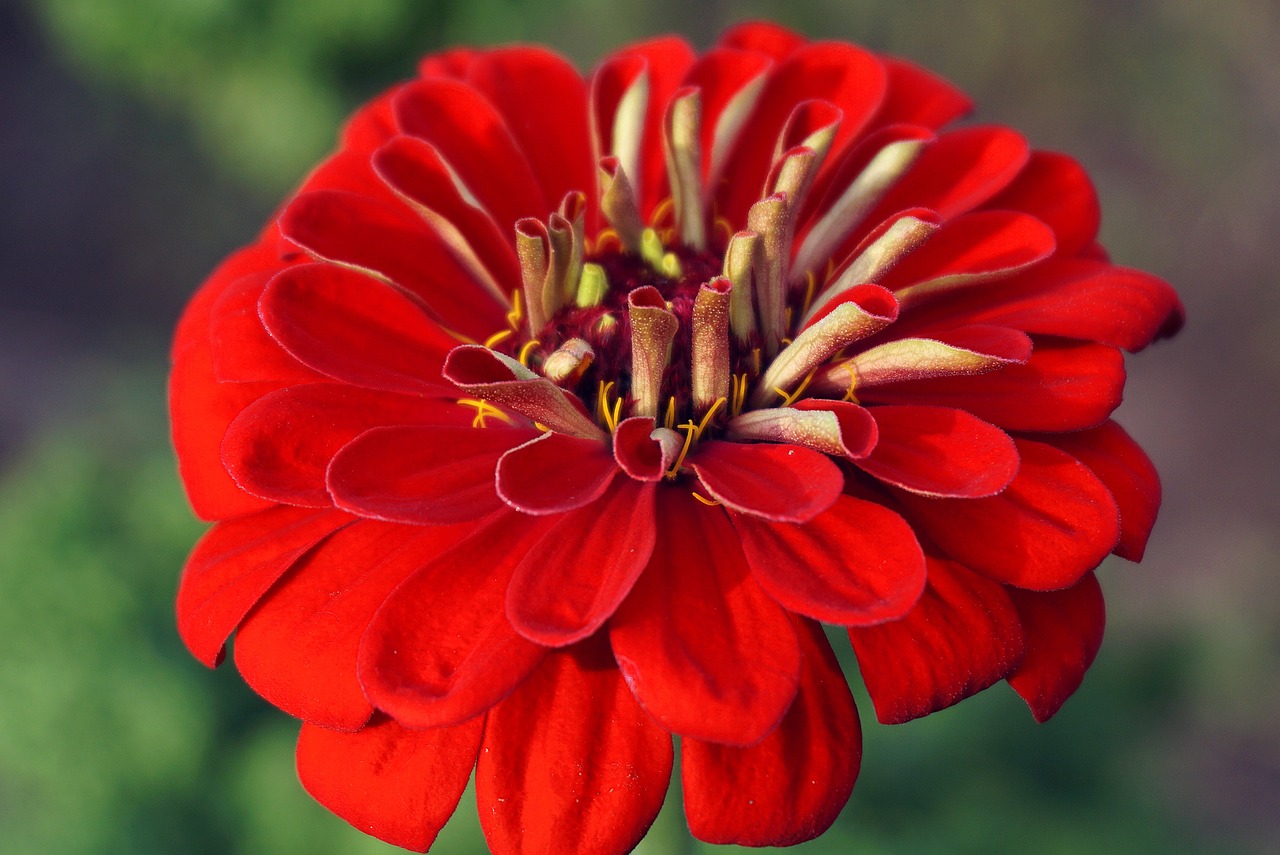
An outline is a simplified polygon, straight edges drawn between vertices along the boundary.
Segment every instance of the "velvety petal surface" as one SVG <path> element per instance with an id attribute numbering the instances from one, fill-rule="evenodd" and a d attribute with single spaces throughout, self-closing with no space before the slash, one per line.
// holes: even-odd
<path id="1" fill-rule="evenodd" d="M 843 480 L 838 468 L 824 454 L 796 445 L 772 444 L 753 445 L 717 441 L 703 444 L 688 463 L 709 495 L 734 510 L 777 522 L 805 522 L 830 506 L 842 490 Z"/>
<path id="2" fill-rule="evenodd" d="M 733 523 L 756 582 L 786 609 L 830 624 L 869 625 L 897 618 L 909 610 L 921 594 L 925 580 L 925 558 L 910 526 L 897 514 L 881 505 L 843 494 L 830 508 L 805 524 L 770 523 L 744 515 L 732 515 Z"/>
<path id="3" fill-rule="evenodd" d="M 360 519 L 342 529 L 311 551 L 258 603 L 237 632 L 233 651 L 238 672 L 257 693 L 285 712 L 325 728 L 354 731 L 368 721 L 373 709 L 355 675 L 360 639 L 377 609 L 397 585 L 469 533 L 470 526 L 401 526 Z"/>
<path id="4" fill-rule="evenodd" d="M 528 549 L 544 537 L 552 524 L 549 520 L 501 510 L 474 529 L 471 535 L 415 572 L 392 592 L 376 613 L 364 635 L 357 665 L 359 678 L 371 703 L 413 728 L 455 725 L 484 712 L 511 692 L 535 669 L 547 651 L 516 633 L 504 614 L 505 595 L 514 569 Z"/>
<path id="5" fill-rule="evenodd" d="M 302 784 L 317 801 L 355 827 L 390 844 L 425 853 L 455 809 L 474 768 L 484 724 L 481 718 L 455 727 L 430 730 L 409 730 L 392 720 L 381 717 L 355 733 L 327 730 L 307 722 L 302 725 L 297 750 L 297 771 Z"/>
<path id="6" fill-rule="evenodd" d="M 974 498 L 995 495 L 1012 481 L 1018 470 L 1019 458 L 1013 442 L 1005 432 L 961 410 L 943 407 L 915 406 L 879 406 L 868 409 L 876 422 L 879 439 L 869 454 L 854 461 L 859 468 L 886 483 L 927 496 Z"/>
<path id="7" fill-rule="evenodd" d="M 1119 556 L 1136 562 L 1141 560 L 1160 505 L 1162 492 L 1158 472 L 1143 450 L 1120 425 L 1113 421 L 1107 421 L 1095 428 L 1078 432 L 1041 437 L 1044 441 L 1072 455 L 1086 465 L 1106 486 L 1119 507 L 1121 533 L 1115 552 Z"/>
<path id="8" fill-rule="evenodd" d="M 1037 721 L 1044 722 L 1053 716 L 1080 685 L 1101 644 L 1105 625 L 1105 608 L 1101 589 L 1093 573 L 1089 573 L 1070 589 L 1046 593 L 1010 590 L 1024 627 L 1027 640 L 1027 653 L 1020 666 L 1009 678 L 1009 683 L 1027 703 Z"/>
<path id="9" fill-rule="evenodd" d="M 540 434 L 534 429 L 435 425 L 378 427 L 370 429 L 347 444 L 332 458 L 325 480 L 335 505 L 366 517 L 415 524 L 443 524 L 477 519 L 503 506 L 495 488 L 494 473 L 502 454 Z"/>
<path id="10" fill-rule="evenodd" d="M 778 727 L 759 744 L 745 748 L 726 746 L 688 738 L 682 741 L 682 779 L 686 815 L 691 833 L 705 842 L 760 846 L 790 846 L 819 836 L 832 824 L 850 796 L 861 764 L 861 732 L 857 711 L 843 674 L 819 624 L 798 620 L 797 634 L 801 647 L 803 664 L 798 695 Z"/>
<path id="11" fill-rule="evenodd" d="M 654 514 L 655 485 L 624 478 L 618 479 L 599 501 L 561 516 L 554 527 L 526 553 L 514 573 L 506 598 L 506 613 L 515 629 L 530 640 L 554 648 L 578 641 L 595 632 L 608 619 L 630 591 L 652 556 L 656 533 Z"/>
<path id="12" fill-rule="evenodd" d="M 672 738 L 640 708 L 600 643 L 590 642 L 567 651 L 553 653 L 524 685 L 489 713 L 476 776 L 477 804 L 487 843 L 495 855 L 608 855 L 630 851 L 649 829 L 665 798 L 673 761 Z"/>
<path id="13" fill-rule="evenodd" d="M 1091 471 L 1072 456 L 1043 443 L 1018 438 L 1015 442 L 1022 462 L 1018 475 L 1000 495 L 979 499 L 929 499 L 899 490 L 895 493 L 908 512 L 908 518 L 958 561 L 996 580 L 1031 590 L 1055 590 L 1073 585 L 1083 574 L 1097 566 L 1116 544 L 1119 536 L 1119 511 L 1107 488 Z"/>
<path id="14" fill-rule="evenodd" d="M 649 566 L 610 623 L 610 639 L 618 666 L 643 707 L 671 732 L 719 743 L 745 745 L 757 742 L 777 725 L 795 695 L 800 665 L 800 651 L 789 616 L 751 578 L 737 536 L 723 509 L 703 506 L 681 488 L 667 488 L 657 503 L 658 538 Z"/>
<path id="15" fill-rule="evenodd" d="M 619 471 L 615 460 L 605 443 L 592 439 L 585 439 L 554 432 L 547 432 L 506 453 L 499 461 L 496 472 L 498 495 L 508 504 L 524 513 L 535 514 L 561 513 L 588 505 L 602 496 Z"/>
<path id="16" fill-rule="evenodd" d="M 849 636 L 879 721 L 888 724 L 904 722 L 943 709 L 1007 677 L 1023 658 L 1024 640 L 1020 617 L 1005 587 L 951 561 L 928 557 L 928 585 L 914 607 L 901 619 L 871 627 L 850 627 Z"/>
<path id="17" fill-rule="evenodd" d="M 217 524 L 200 539 L 184 567 L 177 595 L 177 621 L 179 634 L 194 656 L 208 666 L 216 666 L 222 658 L 224 642 L 252 607 L 292 565 L 318 543 L 351 521 L 351 517 L 337 511 L 287 507 L 277 507 Z"/>

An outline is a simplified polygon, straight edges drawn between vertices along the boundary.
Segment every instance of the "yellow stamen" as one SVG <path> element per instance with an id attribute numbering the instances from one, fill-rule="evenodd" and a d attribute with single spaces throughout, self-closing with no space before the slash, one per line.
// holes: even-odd
<path id="1" fill-rule="evenodd" d="M 673 429 L 676 417 L 676 400 L 673 395 L 669 400 L 664 421 L 664 427 L 668 429 Z"/>
<path id="2" fill-rule="evenodd" d="M 514 330 L 502 330 L 490 336 L 484 341 L 483 346 L 491 349 L 497 344 L 514 334 Z"/>
<path id="3" fill-rule="evenodd" d="M 706 498 L 696 491 L 691 491 L 691 495 L 702 504 L 713 507 L 723 504 L 718 500 Z"/>
<path id="4" fill-rule="evenodd" d="M 606 227 L 598 233 L 593 244 L 589 245 L 586 251 L 589 254 L 600 254 L 607 246 L 616 245 L 616 249 L 621 249 L 623 245 L 620 237 L 616 230 L 611 227 Z"/>
<path id="5" fill-rule="evenodd" d="M 518 361 L 524 366 L 529 367 L 528 357 L 531 351 L 542 343 L 536 339 L 532 339 L 524 344 L 521 348 L 518 355 Z"/>
<path id="6" fill-rule="evenodd" d="M 817 282 L 815 275 L 812 271 L 806 271 L 806 289 L 801 311 L 800 316 L 803 318 L 807 316 L 813 299 L 815 295 Z"/>
<path id="7" fill-rule="evenodd" d="M 460 399 L 456 402 L 460 405 L 473 407 L 477 411 L 471 427 L 482 428 L 488 427 L 485 422 L 486 417 L 494 417 L 513 425 L 513 419 L 507 414 L 485 400 L 473 399 Z"/>
<path id="8" fill-rule="evenodd" d="M 733 376 L 732 403 L 730 410 L 731 416 L 735 417 L 741 414 L 744 406 L 748 388 L 748 375 L 744 373 Z"/>
<path id="9" fill-rule="evenodd" d="M 518 330 L 523 317 L 523 305 L 522 292 L 519 288 L 512 292 L 512 309 L 506 316 L 510 325 L 513 330 Z"/>
<path id="10" fill-rule="evenodd" d="M 757 376 L 761 373 L 762 367 L 761 360 L 762 356 L 761 349 L 757 347 L 752 349 L 752 360 L 754 372 Z"/>
<path id="11" fill-rule="evenodd" d="M 615 431 L 619 423 L 623 400 L 620 396 L 615 402 L 611 412 L 606 420 L 608 428 L 611 433 Z"/>
<path id="12" fill-rule="evenodd" d="M 601 422 L 607 423 L 609 417 L 610 409 L 607 396 L 614 385 L 614 381 L 602 381 L 598 382 L 597 405 L 597 409 Z"/>
<path id="13" fill-rule="evenodd" d="M 842 400 L 858 404 L 860 403 L 855 393 L 857 382 L 857 377 L 856 373 L 852 368 L 849 363 L 845 363 L 844 366 L 848 372 L 849 376 L 849 384 L 845 394 Z"/>
<path id="14" fill-rule="evenodd" d="M 727 397 L 722 397 L 716 400 L 701 420 L 696 430 L 697 438 L 699 438 L 717 412 L 727 401 Z"/>
<path id="15" fill-rule="evenodd" d="M 713 221 L 713 227 L 721 232 L 724 237 L 724 243 L 727 243 L 735 233 L 734 227 L 724 216 L 716 216 Z"/>
<path id="16" fill-rule="evenodd" d="M 680 425 L 678 429 L 687 431 L 682 449 L 672 466 L 666 471 L 666 477 L 673 480 L 679 472 L 682 464 L 690 449 L 698 431 L 698 427 L 691 419 L 685 423 Z"/>
<path id="17" fill-rule="evenodd" d="M 797 388 L 793 392 L 789 394 L 780 388 L 774 386 L 774 391 L 783 398 L 782 407 L 789 407 L 801 396 L 811 381 L 816 372 L 816 369 L 807 374 Z"/>
<path id="18" fill-rule="evenodd" d="M 674 209 L 674 199 L 670 196 L 665 198 L 655 207 L 650 219 L 650 223 L 655 227 L 661 223 L 669 221 Z"/>

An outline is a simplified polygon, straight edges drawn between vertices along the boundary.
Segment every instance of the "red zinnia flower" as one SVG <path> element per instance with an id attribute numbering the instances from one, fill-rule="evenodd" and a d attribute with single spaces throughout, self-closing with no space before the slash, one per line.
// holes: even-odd
<path id="1" fill-rule="evenodd" d="M 880 721 L 899 722 L 939 709 L 1005 679 L 1043 721 L 1076 689 L 1101 640 L 1104 604 L 1092 571 L 1109 552 L 1140 559 L 1159 501 L 1158 477 L 1142 451 L 1109 416 L 1122 397 L 1123 357 L 1180 325 L 1181 305 L 1162 280 L 1113 265 L 1095 241 L 1099 210 L 1088 178 L 1071 158 L 1032 150 L 1015 131 L 986 125 L 939 131 L 970 107 L 956 89 L 910 64 L 837 42 L 810 42 L 772 25 L 740 25 L 700 57 L 676 37 L 643 42 L 611 55 L 585 80 L 559 56 L 533 47 L 454 51 L 423 60 L 418 78 L 379 97 L 351 120 L 338 151 L 309 177 L 255 244 L 227 260 L 193 299 L 177 332 L 171 390 L 174 438 L 192 505 L 215 525 L 191 555 L 178 596 L 179 630 L 195 655 L 212 666 L 234 630 L 236 665 L 255 691 L 303 721 L 297 761 L 303 783 L 316 798 L 362 830 L 411 849 L 427 849 L 474 772 L 482 825 L 493 851 L 624 852 L 642 838 L 667 793 L 675 734 L 682 736 L 681 770 L 689 828 L 703 841 L 790 845 L 822 833 L 848 799 L 860 761 L 860 729 L 852 697 L 820 623 L 846 627 Z"/>

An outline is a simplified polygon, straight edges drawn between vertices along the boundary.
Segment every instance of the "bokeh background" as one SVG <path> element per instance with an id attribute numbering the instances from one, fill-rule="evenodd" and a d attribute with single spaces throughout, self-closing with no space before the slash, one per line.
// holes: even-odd
<path id="1" fill-rule="evenodd" d="M 201 528 L 186 510 L 167 442 L 163 387 L 168 336 L 185 299 L 219 258 L 254 234 L 285 193 L 329 147 L 347 110 L 413 70 L 417 55 L 457 42 L 547 41 L 587 68 L 614 45 L 649 34 L 679 30 L 703 47 L 730 21 L 766 15 L 812 35 L 852 40 L 916 60 L 957 82 L 978 100 L 978 120 L 1015 125 L 1038 147 L 1073 152 L 1094 174 L 1104 205 L 1103 239 L 1118 262 L 1155 271 L 1179 287 L 1190 313 L 1183 335 L 1130 359 L 1130 389 L 1118 417 L 1145 445 L 1165 476 L 1166 506 L 1143 565 L 1113 561 L 1100 572 L 1110 611 L 1107 643 L 1082 689 L 1053 722 L 1039 727 L 1003 685 L 951 709 L 903 727 L 878 726 L 862 694 L 866 748 L 862 779 L 835 829 L 802 853 L 1266 853 L 1280 851 L 1280 429 L 1280 7 L 1270 0 L 988 1 L 967 5 L 940 0 L 798 0 L 740 3 L 676 0 L 0 0 L 0 853 L 218 853 L 390 853 L 314 805 L 297 784 L 291 763 L 295 724 L 256 699 L 229 668 L 207 672 L 180 649 L 170 612 L 179 566 Z M 674 794 L 642 852 L 713 852 L 688 840 Z M 483 853 L 474 804 L 466 796 L 437 851 Z"/>

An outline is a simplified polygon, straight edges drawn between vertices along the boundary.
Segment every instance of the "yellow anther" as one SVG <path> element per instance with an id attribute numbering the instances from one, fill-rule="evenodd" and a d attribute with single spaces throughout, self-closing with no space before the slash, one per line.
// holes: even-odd
<path id="1" fill-rule="evenodd" d="M 726 218 L 722 216 L 716 216 L 713 221 L 713 227 L 721 232 L 724 238 L 724 242 L 726 245 L 735 233 L 734 225 Z"/>
<path id="2" fill-rule="evenodd" d="M 858 404 L 860 403 L 855 393 L 857 382 L 857 375 L 849 363 L 845 363 L 845 367 L 849 375 L 849 385 L 842 400 Z"/>
<path id="3" fill-rule="evenodd" d="M 668 429 L 673 429 L 676 417 L 676 398 L 673 396 L 669 398 L 664 421 L 664 427 Z"/>
<path id="4" fill-rule="evenodd" d="M 511 294 L 512 309 L 505 315 L 513 331 L 518 330 L 523 317 L 523 304 L 522 291 L 517 289 Z"/>
<path id="5" fill-rule="evenodd" d="M 719 506 L 723 503 L 717 500 L 705 497 L 696 491 L 691 491 L 691 495 L 698 501 L 703 504 L 712 507 Z"/>
<path id="6" fill-rule="evenodd" d="M 674 211 L 674 198 L 669 196 L 665 198 L 655 207 L 650 219 L 650 223 L 655 227 L 669 220 Z"/>
<path id="7" fill-rule="evenodd" d="M 732 403 L 730 409 L 730 413 L 733 418 L 740 415 L 744 407 L 748 389 L 749 381 L 748 375 L 744 373 L 732 376 Z"/>
<path id="8" fill-rule="evenodd" d="M 620 396 L 614 403 L 611 413 L 606 413 L 606 421 L 608 428 L 611 433 L 616 430 L 620 420 L 620 416 L 623 403 L 623 400 Z"/>
<path id="9" fill-rule="evenodd" d="M 598 233 L 593 243 L 585 249 L 588 255 L 593 255 L 601 253 L 607 246 L 614 246 L 618 249 L 621 249 L 623 245 L 620 237 L 616 231 L 611 227 L 606 227 Z"/>
<path id="10" fill-rule="evenodd" d="M 483 346 L 490 349 L 500 342 L 514 334 L 514 330 L 502 330 L 490 336 L 484 341 Z"/>
<path id="11" fill-rule="evenodd" d="M 793 307 L 787 305 L 785 312 L 785 318 L 784 329 L 791 331 L 794 312 Z M 784 345 L 790 342 L 790 338 L 783 338 L 782 341 Z"/>
<path id="12" fill-rule="evenodd" d="M 778 387 L 774 387 L 774 391 L 783 399 L 782 407 L 789 407 L 801 396 L 811 381 L 816 372 L 816 369 L 808 373 L 794 391 L 789 393 Z"/>
<path id="13" fill-rule="evenodd" d="M 550 432 L 550 428 L 546 425 L 542 423 L 536 421 L 532 424 L 539 430 L 544 433 Z"/>
<path id="14" fill-rule="evenodd" d="M 720 408 L 727 403 L 727 397 L 722 397 L 717 399 L 702 418 L 696 430 L 696 438 L 700 438 L 702 433 L 706 428 Z"/>
<path id="15" fill-rule="evenodd" d="M 615 386 L 614 381 L 602 381 L 598 382 L 597 405 L 597 409 L 600 421 L 607 424 L 610 414 L 610 407 L 608 401 L 608 397 L 609 391 Z"/>
<path id="16" fill-rule="evenodd" d="M 523 365 L 527 367 L 529 366 L 528 358 L 531 351 L 541 343 L 538 339 L 532 339 L 524 344 L 521 348 L 518 355 L 518 361 Z"/>
<path id="17" fill-rule="evenodd" d="M 510 416 L 485 400 L 475 399 L 460 399 L 456 402 L 460 405 L 476 408 L 476 415 L 472 422 L 472 427 L 481 428 L 487 427 L 485 421 L 486 417 L 494 417 L 511 424 L 515 423 Z"/>
<path id="18" fill-rule="evenodd" d="M 752 361 L 754 372 L 757 376 L 762 372 L 762 354 L 761 349 L 758 347 L 752 349 Z"/>
<path id="19" fill-rule="evenodd" d="M 815 275 L 812 271 L 806 271 L 806 290 L 800 314 L 802 318 L 807 316 L 813 299 L 815 295 L 817 283 Z"/>
<path id="20" fill-rule="evenodd" d="M 683 446 L 678 456 L 673 464 L 666 472 L 666 477 L 673 480 L 679 472 L 683 462 L 693 444 L 698 427 L 691 419 L 685 423 L 678 426 L 678 429 L 686 431 L 686 434 Z"/>
<path id="21" fill-rule="evenodd" d="M 665 251 L 665 247 L 657 231 L 652 228 L 645 228 L 641 235 L 639 253 L 646 264 L 655 271 L 661 273 L 661 267 Z"/>

